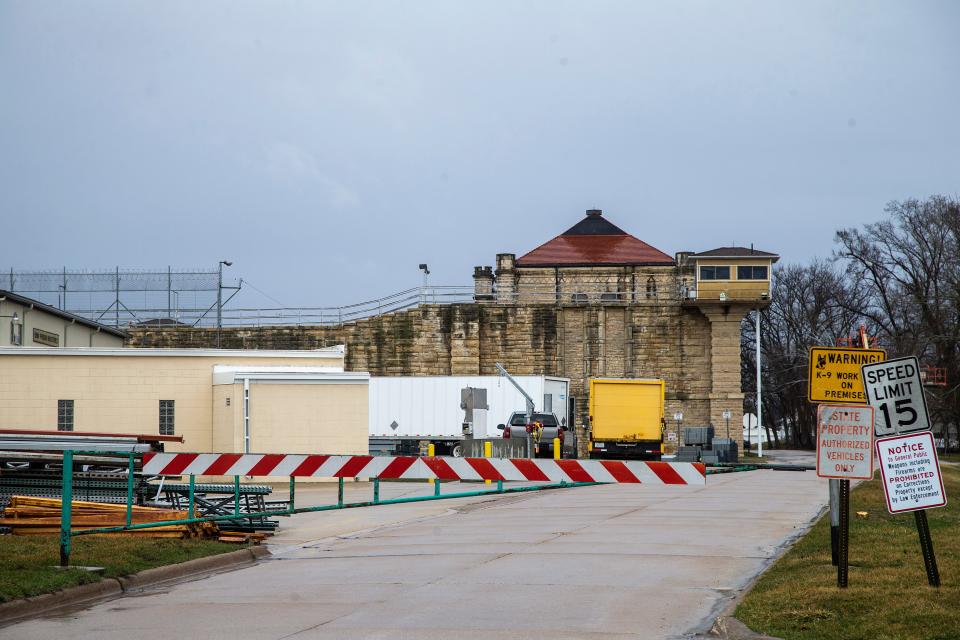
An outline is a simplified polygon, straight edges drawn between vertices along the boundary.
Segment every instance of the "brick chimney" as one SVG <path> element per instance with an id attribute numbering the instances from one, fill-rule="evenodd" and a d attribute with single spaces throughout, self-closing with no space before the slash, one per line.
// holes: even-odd
<path id="1" fill-rule="evenodd" d="M 494 285 L 494 276 L 491 266 L 475 266 L 473 275 L 475 291 L 474 298 L 477 301 L 489 301 L 494 299 L 493 291 Z"/>
<path id="2" fill-rule="evenodd" d="M 495 276 L 496 290 L 496 299 L 498 303 L 505 304 L 509 304 L 515 302 L 516 298 L 516 277 L 515 262 L 516 258 L 515 254 L 504 253 L 496 255 L 496 261 L 497 267 Z"/>

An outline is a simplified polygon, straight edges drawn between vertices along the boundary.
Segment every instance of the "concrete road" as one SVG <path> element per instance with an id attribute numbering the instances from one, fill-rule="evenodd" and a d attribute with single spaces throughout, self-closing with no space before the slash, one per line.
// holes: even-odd
<path id="1" fill-rule="evenodd" d="M 823 507 L 827 485 L 812 472 L 755 471 L 708 477 L 707 488 L 606 485 L 479 499 L 419 503 L 295 517 L 283 525 L 300 523 L 275 540 L 274 557 L 253 567 L 171 587 L 167 590 L 127 597 L 64 616 L 31 621 L 3 629 L 6 639 L 170 637 L 239 638 L 431 638 L 447 640 L 525 638 L 675 638 L 703 630 L 728 601 L 765 567 L 781 546 L 801 532 Z M 340 527 L 365 529 L 300 544 L 301 534 L 337 526 L 318 524 L 321 517 L 361 517 Z"/>

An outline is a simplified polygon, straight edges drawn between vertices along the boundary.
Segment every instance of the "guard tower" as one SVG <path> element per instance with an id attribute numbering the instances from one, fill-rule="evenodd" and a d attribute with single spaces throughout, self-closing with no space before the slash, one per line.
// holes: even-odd
<path id="1" fill-rule="evenodd" d="M 695 268 L 695 287 L 686 291 L 686 301 L 708 302 L 755 303 L 766 307 L 769 303 L 772 265 L 780 259 L 778 255 L 748 247 L 724 247 L 690 255 L 689 258 Z"/>

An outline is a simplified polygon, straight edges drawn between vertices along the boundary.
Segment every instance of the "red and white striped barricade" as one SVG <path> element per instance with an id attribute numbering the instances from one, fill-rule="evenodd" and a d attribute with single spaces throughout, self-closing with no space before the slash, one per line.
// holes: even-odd
<path id="1" fill-rule="evenodd" d="M 349 455 L 144 453 L 143 458 L 143 473 L 153 475 L 175 475 L 312 477 L 465 480 L 625 483 L 681 485 L 705 485 L 705 465 L 701 463 L 598 460 L 519 459 Z"/>

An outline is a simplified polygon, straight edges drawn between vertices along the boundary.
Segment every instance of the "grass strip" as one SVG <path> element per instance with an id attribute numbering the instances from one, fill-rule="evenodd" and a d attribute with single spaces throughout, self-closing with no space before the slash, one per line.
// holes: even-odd
<path id="1" fill-rule="evenodd" d="M 927 512 L 942 584 L 939 590 L 928 586 L 913 513 L 890 515 L 886 509 L 882 486 L 878 479 L 862 483 L 851 492 L 849 588 L 843 590 L 836 587 L 836 567 L 832 566 L 828 515 L 824 516 L 777 562 L 762 576 L 736 609 L 735 616 L 755 631 L 786 639 L 955 640 L 960 636 L 960 467 L 942 466 L 948 506 Z M 828 487 L 825 479 L 821 486 L 826 497 Z M 869 513 L 866 518 L 857 517 L 857 511 Z"/>
<path id="2" fill-rule="evenodd" d="M 159 539 L 129 536 L 92 535 L 74 538 L 72 545 L 71 564 L 79 566 L 95 566 L 105 568 L 104 577 L 119 577 L 133 574 L 143 570 L 237 550 L 241 546 L 204 540 Z M 62 570 L 54 568 L 59 562 L 59 544 L 57 535 L 27 536 L 8 536 L 0 536 L 0 602 L 53 592 L 66 588 L 102 580 L 100 575 L 78 569 Z"/>

